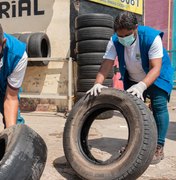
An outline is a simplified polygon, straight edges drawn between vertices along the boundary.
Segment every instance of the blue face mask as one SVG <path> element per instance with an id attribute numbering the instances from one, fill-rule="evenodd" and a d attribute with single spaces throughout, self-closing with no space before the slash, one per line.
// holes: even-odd
<path id="1" fill-rule="evenodd" d="M 121 38 L 123 37 L 118 37 L 120 43 L 124 46 L 129 47 L 135 40 L 134 34 L 132 34 L 128 36 Z"/>

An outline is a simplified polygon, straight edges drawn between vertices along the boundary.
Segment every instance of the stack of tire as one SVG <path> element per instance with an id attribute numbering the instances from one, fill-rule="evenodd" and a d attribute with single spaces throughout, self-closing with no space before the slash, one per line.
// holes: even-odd
<path id="1" fill-rule="evenodd" d="M 29 58 L 47 58 L 51 56 L 51 51 L 50 42 L 48 37 L 46 33 L 41 32 L 38 32 L 34 33 L 19 33 L 11 34 L 14 36 L 19 40 L 25 43 L 27 48 L 26 49 Z M 48 65 L 49 61 L 35 61 L 35 62 L 30 61 L 29 60 L 28 65 L 43 66 Z"/>
<path id="2" fill-rule="evenodd" d="M 90 14 L 86 14 L 78 16 L 75 20 L 75 27 L 76 53 L 78 67 L 77 76 L 77 89 L 75 97 L 76 97 L 75 101 L 77 102 L 82 96 L 84 96 L 87 91 L 93 86 L 98 72 L 100 67 L 103 60 L 103 56 L 106 50 L 107 45 L 114 31 L 113 30 L 113 17 L 107 14 L 103 14 L 91 13 Z M 113 72 L 112 70 L 108 75 L 103 85 L 110 87 L 112 86 L 112 82 Z M 105 119 L 113 116 L 113 111 L 107 111 L 98 116 L 99 119 Z"/>

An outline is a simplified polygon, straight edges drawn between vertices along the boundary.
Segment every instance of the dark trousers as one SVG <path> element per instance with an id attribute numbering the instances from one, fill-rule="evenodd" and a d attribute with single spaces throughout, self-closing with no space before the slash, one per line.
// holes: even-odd
<path id="1" fill-rule="evenodd" d="M 158 144 L 165 146 L 164 145 L 166 136 L 169 124 L 169 115 L 168 111 L 167 104 L 169 100 L 170 96 L 167 92 L 159 88 L 153 84 L 146 90 L 145 90 L 143 94 L 144 98 L 144 100 L 147 96 L 151 101 L 151 106 L 153 113 L 153 115 L 155 119 L 157 127 L 158 135 Z M 133 85 L 137 83 L 129 80 L 127 85 L 126 83 L 125 90 L 126 90 Z"/>

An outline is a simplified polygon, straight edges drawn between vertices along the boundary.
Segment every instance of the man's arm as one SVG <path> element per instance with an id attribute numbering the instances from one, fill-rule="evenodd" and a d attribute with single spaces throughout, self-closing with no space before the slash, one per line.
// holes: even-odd
<path id="1" fill-rule="evenodd" d="M 143 93 L 157 78 L 160 74 L 160 70 L 162 65 L 162 58 L 158 58 L 154 59 L 151 59 L 150 62 L 150 71 L 149 71 L 144 79 L 138 83 L 130 87 L 127 91 L 128 92 L 132 93 L 132 95 L 136 95 L 136 96 L 144 101 L 143 94 Z"/>
<path id="2" fill-rule="evenodd" d="M 111 71 L 114 63 L 114 61 L 112 60 L 105 59 L 102 64 L 96 77 L 95 85 L 97 83 L 102 84 L 104 80 L 105 80 L 107 76 L 110 71 L 110 69 Z"/>
<path id="3" fill-rule="evenodd" d="M 150 69 L 145 78 L 137 84 L 134 85 L 130 87 L 127 91 L 135 95 L 143 100 L 143 93 L 150 85 L 154 83 L 154 82 L 158 77 L 160 74 L 160 72 L 162 64 L 163 51 L 163 47 L 161 39 L 162 38 L 158 35 L 155 39 L 151 47 L 150 48 L 148 55 L 149 57 L 149 63 Z"/>
<path id="4" fill-rule="evenodd" d="M 142 80 L 146 85 L 148 87 L 157 79 L 160 74 L 160 70 L 162 65 L 163 49 L 162 41 L 160 36 L 158 35 L 155 39 L 152 45 L 149 50 L 148 57 L 149 55 L 149 62 L 150 70 L 147 74 L 145 78 Z"/>
<path id="5" fill-rule="evenodd" d="M 102 84 L 106 78 L 108 74 L 112 68 L 112 67 L 114 63 L 114 61 L 117 55 L 116 50 L 114 44 L 112 40 L 112 37 L 108 44 L 106 50 L 105 55 L 103 57 L 104 61 L 102 63 L 98 73 L 96 77 L 95 83 L 93 87 L 88 91 L 85 93 L 89 94 L 90 93 L 92 95 L 97 96 L 99 92 L 100 93 L 102 88 L 107 88 L 107 87 L 102 85 Z"/>
<path id="6" fill-rule="evenodd" d="M 160 74 L 160 72 L 162 64 L 162 58 L 155 58 L 157 59 L 153 59 L 149 61 L 150 65 L 150 70 L 144 79 L 142 80 L 146 85 L 148 88 L 152 83 L 153 85 L 153 82 L 157 79 Z"/>
<path id="7" fill-rule="evenodd" d="M 102 64 L 96 77 L 96 80 L 94 86 L 88 91 L 85 93 L 96 96 L 99 94 L 97 93 L 100 93 L 102 88 L 107 88 L 107 87 L 102 85 L 102 84 L 106 78 L 110 70 L 111 70 L 114 63 L 114 61 L 106 59 L 107 60 L 104 60 Z"/>
<path id="8" fill-rule="evenodd" d="M 4 101 L 4 115 L 6 126 L 7 127 L 11 126 L 15 124 L 16 124 L 17 119 L 19 102 L 18 99 L 18 92 L 20 87 L 21 87 L 25 73 L 25 72 L 27 65 L 27 54 L 25 51 L 22 57 L 18 63 L 13 71 L 7 79 L 8 83 L 6 91 L 6 93 Z"/>
<path id="9" fill-rule="evenodd" d="M 98 75 L 97 73 L 95 84 L 98 83 L 102 84 L 103 82 L 106 78 L 108 74 L 112 68 L 114 64 L 114 61 L 117 55 L 116 50 L 116 49 L 112 40 L 112 37 L 108 43 L 105 54 L 104 53 L 103 59 L 104 59 L 99 70 Z"/>
<path id="10" fill-rule="evenodd" d="M 143 93 L 157 78 L 160 74 L 160 71 L 162 63 L 162 58 L 154 58 L 156 59 L 152 59 L 149 61 L 150 65 L 150 71 L 149 71 L 144 79 L 138 83 L 132 86 L 128 89 L 127 88 L 127 92 L 129 92 L 133 95 L 137 95 L 136 96 L 144 101 L 143 94 Z"/>
<path id="11" fill-rule="evenodd" d="M 13 89 L 7 85 L 6 93 L 4 103 L 4 113 L 5 123 L 7 128 L 11 126 L 16 124 L 18 111 L 18 104 L 19 106 L 18 97 L 18 91 L 20 90 L 16 89 Z"/>

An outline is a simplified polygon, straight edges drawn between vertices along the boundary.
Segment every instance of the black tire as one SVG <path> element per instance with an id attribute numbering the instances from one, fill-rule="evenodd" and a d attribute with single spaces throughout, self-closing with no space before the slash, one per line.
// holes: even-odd
<path id="1" fill-rule="evenodd" d="M 90 65 L 100 65 L 103 61 L 103 59 L 104 53 L 98 53 L 94 52 L 96 53 L 89 53 L 77 54 L 77 62 L 79 66 Z"/>
<path id="2" fill-rule="evenodd" d="M 32 129 L 25 125 L 16 125 L 6 129 L 0 133 L 0 179 L 3 180 L 39 180 L 41 176 L 44 169 L 47 157 L 47 148 L 45 143 L 41 137 L 34 131 Z"/>
<path id="3" fill-rule="evenodd" d="M 29 42 L 31 35 L 31 33 L 23 33 L 25 34 L 21 34 L 18 39 L 26 44 L 26 50 L 29 56 L 31 55 L 28 53 L 28 48 Z"/>
<path id="4" fill-rule="evenodd" d="M 95 79 L 77 79 L 77 91 L 83 92 L 87 92 L 90 88 L 92 88 L 95 82 Z M 110 87 L 112 87 L 112 79 L 106 79 L 103 84 L 104 85 Z"/>
<path id="5" fill-rule="evenodd" d="M 30 39 L 28 48 L 29 50 L 29 57 L 35 57 L 33 58 L 37 57 L 46 58 L 51 56 L 51 51 L 50 42 L 48 37 L 47 34 L 43 33 L 32 33 Z M 34 65 L 39 66 L 48 65 L 49 61 L 37 61 L 33 62 Z"/>
<path id="6" fill-rule="evenodd" d="M 17 33 L 13 33 L 15 34 L 11 34 L 12 36 L 25 43 L 26 45 L 26 51 L 28 54 L 28 41 L 29 43 L 30 34 L 29 33 L 25 34 Z M 28 61 L 28 66 L 32 66 L 33 65 L 31 61 Z"/>
<path id="7" fill-rule="evenodd" d="M 97 40 L 95 39 L 104 40 L 110 40 L 111 35 L 112 37 L 113 32 L 114 32 L 112 28 L 102 27 L 86 27 L 88 28 L 84 28 L 76 30 L 75 35 L 75 37 L 76 41 L 91 40 Z"/>
<path id="8" fill-rule="evenodd" d="M 82 97 L 86 95 L 86 92 L 76 92 L 75 95 L 75 99 L 74 103 L 77 103 Z"/>
<path id="9" fill-rule="evenodd" d="M 105 52 L 106 50 L 107 45 L 109 41 L 110 40 L 87 40 L 85 41 L 81 41 L 76 43 L 76 51 L 78 54 L 94 52 Z"/>
<path id="10" fill-rule="evenodd" d="M 76 29 L 80 28 L 89 27 L 108 27 L 113 28 L 114 23 L 113 21 L 113 17 L 111 15 L 107 14 L 91 13 L 90 14 L 86 14 L 78 16 L 77 17 L 75 20 L 75 27 Z"/>
<path id="11" fill-rule="evenodd" d="M 84 66 L 79 66 L 78 68 L 78 72 L 77 74 L 79 79 L 95 79 L 100 68 L 100 65 L 86 65 Z M 111 78 L 112 80 L 113 76 L 113 71 L 114 70 L 110 71 L 107 77 L 107 78 Z"/>
<path id="12" fill-rule="evenodd" d="M 118 90 L 110 88 L 106 89 L 103 89 L 100 95 L 93 98 L 87 95 L 82 98 L 72 109 L 67 119 L 64 130 L 63 141 L 64 152 L 68 162 L 75 171 L 82 179 L 92 180 L 115 180 L 113 179 L 122 180 L 134 180 L 138 178 L 147 168 L 151 162 L 154 154 L 157 142 L 157 134 L 155 121 L 150 111 L 143 102 L 143 101 L 134 96 L 123 91 Z M 97 161 L 95 157 L 93 157 L 91 153 L 88 145 L 87 138 L 90 128 L 97 114 L 101 113 L 105 109 L 109 110 L 110 109 L 117 110 L 121 112 L 125 118 L 127 122 L 129 131 L 128 143 L 125 149 L 122 153 L 120 157 L 115 155 L 119 152 L 114 152 L 113 158 L 111 155 L 110 160 L 105 162 Z"/>
<path id="13" fill-rule="evenodd" d="M 11 35 L 18 39 L 20 37 L 21 33 L 14 33 L 12 34 Z"/>
<path id="14" fill-rule="evenodd" d="M 18 40 L 19 40 L 25 43 L 26 45 L 26 51 L 29 57 L 30 57 L 29 48 L 28 50 L 29 45 L 29 41 L 31 36 L 31 33 L 23 33 L 25 34 L 20 34 L 19 38 L 18 36 Z M 33 66 L 33 62 L 32 61 L 28 61 L 28 66 Z"/>
<path id="15" fill-rule="evenodd" d="M 96 117 L 96 119 L 107 119 L 113 117 L 114 111 L 113 110 L 110 110 L 103 112 Z M 86 95 L 86 92 L 76 92 L 75 97 L 75 103 L 77 103 L 82 97 Z"/>

